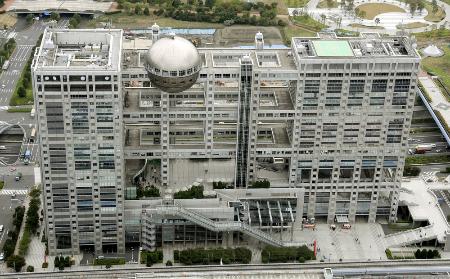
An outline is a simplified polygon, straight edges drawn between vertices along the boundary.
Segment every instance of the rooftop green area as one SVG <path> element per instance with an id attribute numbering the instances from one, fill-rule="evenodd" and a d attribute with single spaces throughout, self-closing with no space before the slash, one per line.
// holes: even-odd
<path id="1" fill-rule="evenodd" d="M 330 41 L 322 40 L 316 40 L 318 41 L 313 41 L 313 45 L 317 56 L 332 57 L 349 57 L 354 56 L 353 52 L 348 42 L 346 41 L 338 41 L 334 40 Z"/>

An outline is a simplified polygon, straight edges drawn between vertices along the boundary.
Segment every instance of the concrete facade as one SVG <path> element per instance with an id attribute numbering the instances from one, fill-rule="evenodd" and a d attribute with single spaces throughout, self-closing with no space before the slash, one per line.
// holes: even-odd
<path id="1" fill-rule="evenodd" d="M 155 187 L 170 199 L 172 193 L 196 182 L 209 189 L 214 182 L 221 181 L 236 189 L 245 189 L 258 181 L 268 180 L 272 189 L 291 188 L 305 189 L 301 201 L 295 201 L 303 208 L 289 214 L 293 219 L 321 217 L 332 223 L 337 215 L 343 215 L 352 223 L 358 216 L 374 223 L 378 215 L 396 221 L 400 182 L 403 170 L 417 82 L 417 75 L 420 58 L 407 37 L 382 37 L 372 32 L 356 38 L 339 38 L 329 33 L 312 38 L 292 38 L 291 49 L 266 49 L 260 32 L 255 39 L 256 49 L 216 48 L 198 48 L 202 65 L 197 81 L 191 88 L 179 93 L 168 93 L 151 86 L 144 64 L 151 38 L 142 45 L 121 37 L 121 30 L 66 30 L 62 31 L 47 31 L 33 66 L 33 78 L 40 134 L 48 229 L 51 250 L 56 252 L 59 216 L 72 238 L 71 251 L 77 252 L 84 239 L 92 239 L 99 253 L 103 244 L 103 220 L 115 220 L 107 226 L 115 229 L 114 239 L 119 253 L 124 245 L 122 218 L 123 199 L 138 200 L 138 193 L 147 187 Z M 81 51 L 89 55 L 90 63 L 79 68 L 70 64 L 55 68 L 50 57 L 62 57 L 58 51 L 51 53 L 46 37 L 52 34 L 79 32 Z M 96 66 L 89 43 L 99 44 L 97 34 L 114 37 L 109 43 L 110 64 Z M 89 113 L 85 117 L 90 128 L 82 138 L 74 133 L 76 114 L 70 115 L 81 101 Z M 78 139 L 90 144 L 89 157 L 92 163 L 88 170 L 77 170 Z M 105 144 L 114 147 L 114 166 L 106 171 L 101 169 L 100 147 Z M 107 193 L 115 198 L 115 212 L 102 211 L 102 186 L 105 177 L 111 177 Z M 49 135 L 51 114 L 46 113 L 54 102 L 59 102 L 59 106 L 60 136 Z M 97 223 L 85 225 L 81 221 L 89 222 L 84 213 L 77 210 L 85 194 L 94 205 L 89 213 Z M 59 174 L 52 169 L 52 146 L 63 148 L 57 151 L 66 158 Z M 91 90 L 97 83 L 95 76 L 110 77 L 108 91 Z M 100 129 L 99 116 L 108 113 L 112 118 L 105 130 Z M 190 166 L 204 164 L 186 174 L 173 166 L 183 164 Z M 337 52 L 330 49 L 336 41 L 347 50 Z M 71 84 L 83 85 L 87 92 L 81 94 L 78 89 L 72 90 Z M 61 191 L 67 205 L 56 208 Z M 81 237 L 81 225 L 95 229 Z M 95 192 L 78 193 L 81 183 Z M 71 81 L 71 76 L 86 76 L 82 82 Z M 67 81 L 52 81 L 53 76 L 68 77 Z M 45 86 L 55 84 L 60 89 L 53 91 Z M 282 206 L 275 201 L 283 220 Z M 258 232 L 250 232 L 262 239 L 266 237 Z M 141 208 L 145 208 L 146 200 L 140 200 Z M 84 175 L 85 181 L 79 182 L 80 175 Z M 73 43 L 71 47 L 80 47 L 80 43 Z M 260 211 L 260 202 L 253 205 Z M 126 201 L 131 207 L 135 201 Z M 153 34 L 153 41 L 160 36 Z M 214 236 L 217 243 L 221 238 Z"/>

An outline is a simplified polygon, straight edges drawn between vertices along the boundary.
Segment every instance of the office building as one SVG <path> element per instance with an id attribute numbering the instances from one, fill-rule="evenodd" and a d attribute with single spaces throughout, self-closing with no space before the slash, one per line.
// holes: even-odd
<path id="1" fill-rule="evenodd" d="M 162 31 L 155 24 L 149 31 L 149 38 L 122 38 L 119 30 L 47 30 L 33 66 L 34 86 L 37 104 L 49 239 L 54 241 L 49 249 L 60 249 L 59 243 L 71 243 L 72 252 L 84 245 L 95 245 L 97 254 L 114 246 L 121 253 L 125 243 L 135 242 L 152 249 L 165 243 L 183 242 L 228 244 L 253 239 L 275 245 L 283 245 L 290 240 L 271 236 L 276 232 L 291 229 L 305 218 L 322 219 L 326 222 L 353 222 L 358 218 L 374 223 L 378 217 L 396 221 L 400 185 L 406 154 L 420 58 L 411 39 L 403 36 L 382 37 L 376 33 L 364 33 L 359 37 L 338 38 L 334 33 L 320 33 L 317 37 L 293 38 L 289 48 L 272 48 L 265 46 L 263 34 L 256 33 L 254 48 L 197 48 L 186 39 Z M 173 200 L 174 193 L 193 186 L 204 186 L 207 199 Z M 144 191 L 157 188 L 163 199 L 147 198 Z M 262 191 L 251 186 L 270 183 L 270 191 Z M 231 189 L 213 189 L 219 183 Z M 95 218 L 93 223 L 84 218 L 89 214 Z"/>

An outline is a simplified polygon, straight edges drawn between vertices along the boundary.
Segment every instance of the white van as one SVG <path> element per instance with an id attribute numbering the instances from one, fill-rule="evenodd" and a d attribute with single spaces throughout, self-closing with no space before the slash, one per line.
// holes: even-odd
<path id="1" fill-rule="evenodd" d="M 3 232 L 4 228 L 4 225 L 0 225 L 0 233 Z"/>
<path id="2" fill-rule="evenodd" d="M 4 145 L 0 146 L 0 150 L 6 150 L 7 149 L 6 146 L 2 146 Z"/>

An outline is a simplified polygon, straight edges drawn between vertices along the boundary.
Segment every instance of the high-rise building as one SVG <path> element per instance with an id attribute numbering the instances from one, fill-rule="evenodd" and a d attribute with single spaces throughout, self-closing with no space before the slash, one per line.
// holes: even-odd
<path id="1" fill-rule="evenodd" d="M 80 249 L 91 250 L 96 253 L 111 252 L 124 252 L 123 201 L 124 178 L 122 134 L 123 130 L 122 111 L 121 58 L 122 30 L 53 30 L 47 29 L 44 34 L 41 45 L 36 54 L 32 65 L 33 77 L 33 84 L 40 144 L 41 168 L 43 185 L 44 207 L 49 249 L 50 253 L 77 254 Z"/>
<path id="2" fill-rule="evenodd" d="M 125 242 L 141 242 L 145 248 L 181 241 L 228 243 L 242 234 L 275 245 L 283 243 L 270 237 L 270 233 L 292 227 L 303 219 L 321 218 L 330 223 L 335 221 L 352 222 L 359 218 L 374 222 L 378 217 L 396 221 L 400 183 L 405 160 L 420 58 L 411 39 L 401 36 L 382 37 L 375 33 L 364 33 L 359 37 L 338 37 L 333 33 L 320 33 L 317 37 L 293 38 L 290 47 L 271 48 L 264 45 L 263 33 L 256 33 L 254 48 L 196 48 L 190 41 L 172 34 L 163 34 L 155 23 L 148 39 L 124 38 L 119 30 L 47 30 L 33 65 L 33 78 L 40 136 L 46 217 L 50 252 L 73 251 L 94 246 L 97 254 L 109 250 L 123 252 Z M 193 186 L 203 185 L 208 200 L 173 200 L 174 193 Z M 164 200 L 146 197 L 151 189 L 159 189 Z M 270 191 L 262 192 L 251 188 L 270 185 Z"/>

